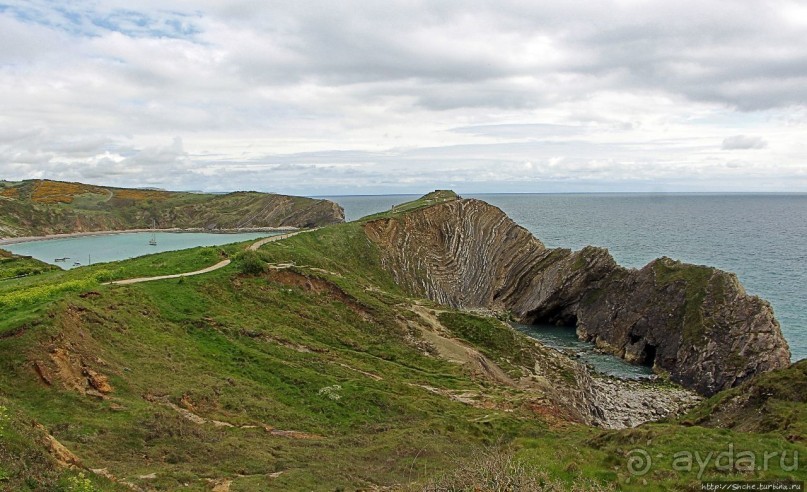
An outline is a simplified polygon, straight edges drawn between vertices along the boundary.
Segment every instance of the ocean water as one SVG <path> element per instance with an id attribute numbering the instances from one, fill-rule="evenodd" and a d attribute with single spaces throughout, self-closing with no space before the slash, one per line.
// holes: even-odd
<path id="1" fill-rule="evenodd" d="M 152 233 L 145 232 L 131 233 L 109 234 L 44 240 L 5 245 L 0 247 L 16 254 L 31 256 L 42 261 L 68 269 L 73 268 L 75 262 L 85 265 L 127 259 L 154 253 L 179 250 L 202 246 L 214 246 L 249 240 L 279 234 L 271 232 L 259 232 L 224 234 L 202 233 L 179 233 L 161 232 L 155 233 L 157 246 L 148 245 Z M 63 262 L 55 262 L 55 258 L 70 258 Z"/>
<path id="2" fill-rule="evenodd" d="M 414 200 L 422 195 L 399 194 L 394 195 L 362 195 L 340 196 L 328 196 L 318 197 L 334 201 L 343 207 L 345 212 L 345 220 L 349 222 L 370 215 L 380 212 L 390 210 L 392 206 Z"/>
<path id="3" fill-rule="evenodd" d="M 736 273 L 748 292 L 769 300 L 790 346 L 794 361 L 807 358 L 807 194 L 643 194 L 499 194 L 465 195 L 483 200 L 500 208 L 516 222 L 526 228 L 549 247 L 564 247 L 576 250 L 588 245 L 605 246 L 622 266 L 640 268 L 655 258 L 665 256 L 690 263 L 708 265 Z M 395 204 L 411 200 L 415 195 L 329 197 L 345 208 L 346 218 L 350 220 L 388 209 Z"/>
<path id="4" fill-rule="evenodd" d="M 577 337 L 574 329 L 567 327 L 560 327 L 549 325 L 523 325 L 514 323 L 512 327 L 552 348 L 571 355 L 600 373 L 625 379 L 648 379 L 654 374 L 650 367 L 631 364 L 620 358 L 597 351 L 592 343 L 580 341 Z"/>

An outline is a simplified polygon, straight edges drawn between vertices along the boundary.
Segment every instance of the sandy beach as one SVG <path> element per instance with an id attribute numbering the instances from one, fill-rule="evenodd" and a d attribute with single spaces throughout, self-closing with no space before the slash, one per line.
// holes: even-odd
<path id="1" fill-rule="evenodd" d="M 291 227 L 266 227 L 264 228 L 217 229 L 212 230 L 201 228 L 182 229 L 178 228 L 160 229 L 135 229 L 104 231 L 93 231 L 37 236 L 0 238 L 0 246 L 28 242 L 68 238 L 105 235 L 133 233 L 152 232 L 189 233 L 202 233 L 222 234 L 256 232 L 272 232 L 295 231 L 299 228 Z"/>

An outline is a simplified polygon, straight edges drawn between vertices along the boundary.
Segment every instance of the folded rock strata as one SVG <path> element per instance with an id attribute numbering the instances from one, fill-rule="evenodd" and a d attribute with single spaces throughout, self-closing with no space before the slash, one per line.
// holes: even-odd
<path id="1" fill-rule="evenodd" d="M 788 366 L 791 354 L 768 302 L 746 293 L 735 275 L 710 267 L 685 264 L 666 258 L 657 259 L 640 269 L 621 268 L 604 248 L 588 247 L 576 252 L 565 249 L 550 249 L 492 205 L 473 199 L 458 199 L 396 216 L 366 222 L 365 233 L 381 250 L 383 265 L 400 284 L 439 303 L 459 308 L 484 308 L 510 312 L 516 321 L 526 324 L 545 323 L 575 327 L 579 338 L 593 342 L 602 349 L 634 363 L 653 367 L 655 371 L 668 373 L 672 380 L 707 396 L 739 384 L 756 374 Z"/>

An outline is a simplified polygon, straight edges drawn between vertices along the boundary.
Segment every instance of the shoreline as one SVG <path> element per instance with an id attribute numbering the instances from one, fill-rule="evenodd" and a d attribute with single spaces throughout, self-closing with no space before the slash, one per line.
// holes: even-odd
<path id="1" fill-rule="evenodd" d="M 300 230 L 299 228 L 288 226 L 286 227 L 261 227 L 226 229 L 213 229 L 195 228 L 139 229 L 113 230 L 101 231 L 89 231 L 57 234 L 53 234 L 42 236 L 30 236 L 20 237 L 0 238 L 0 246 L 7 245 L 56 239 L 63 239 L 80 237 L 121 234 L 150 232 L 193 233 L 227 234 L 257 232 L 271 232 L 294 231 Z"/>

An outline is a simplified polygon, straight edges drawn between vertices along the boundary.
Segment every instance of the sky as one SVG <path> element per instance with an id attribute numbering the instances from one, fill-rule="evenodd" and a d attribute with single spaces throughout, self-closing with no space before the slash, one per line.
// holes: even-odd
<path id="1" fill-rule="evenodd" d="M 807 192 L 807 1 L 631 0 L 599 1 L 330 1 L 204 0 L 194 1 L 110 0 L 92 1 L 0 0 L 0 180 L 44 178 L 120 186 L 213 191 L 253 190 L 308 195 L 419 193 L 446 187 L 465 193 L 498 192 L 722 191 Z"/>

